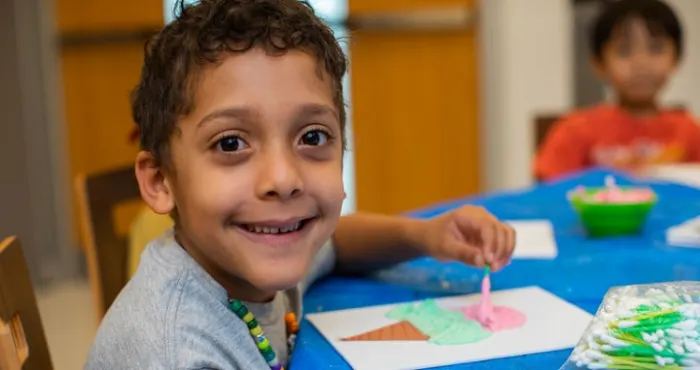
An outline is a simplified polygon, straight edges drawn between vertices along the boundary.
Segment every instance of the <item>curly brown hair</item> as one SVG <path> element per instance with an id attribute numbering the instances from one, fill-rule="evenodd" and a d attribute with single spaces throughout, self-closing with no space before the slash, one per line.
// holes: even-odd
<path id="1" fill-rule="evenodd" d="M 164 28 L 147 43 L 140 82 L 132 93 L 132 116 L 138 127 L 141 148 L 152 153 L 159 165 L 166 165 L 169 160 L 168 151 L 169 140 L 177 128 L 177 120 L 192 111 L 194 99 L 193 82 L 205 66 L 219 63 L 227 53 L 242 53 L 256 47 L 262 48 L 271 55 L 282 55 L 288 50 L 302 50 L 316 57 L 319 63 L 319 77 L 324 70 L 332 77 L 334 101 L 338 110 L 344 143 L 346 115 L 342 86 L 342 81 L 347 69 L 347 59 L 331 29 L 317 17 L 308 2 L 296 0 L 202 0 L 192 5 L 186 5 L 184 1 L 180 0 L 174 8 L 179 11 L 179 16 Z"/>

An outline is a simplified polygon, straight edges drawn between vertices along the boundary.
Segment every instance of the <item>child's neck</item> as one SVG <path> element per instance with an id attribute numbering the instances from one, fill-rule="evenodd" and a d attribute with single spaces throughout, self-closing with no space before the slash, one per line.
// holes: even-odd
<path id="1" fill-rule="evenodd" d="M 640 102 L 627 100 L 623 98 L 618 98 L 618 106 L 627 112 L 631 116 L 635 118 L 644 118 L 658 114 L 659 108 L 656 101 Z"/>
<path id="2" fill-rule="evenodd" d="M 230 274 L 224 271 L 195 248 L 191 248 L 191 240 L 180 234 L 176 234 L 176 239 L 179 245 L 218 283 L 226 290 L 229 299 L 237 299 L 248 302 L 257 303 L 265 303 L 274 299 L 276 292 L 266 292 L 258 289 L 246 281 L 240 278 Z"/>

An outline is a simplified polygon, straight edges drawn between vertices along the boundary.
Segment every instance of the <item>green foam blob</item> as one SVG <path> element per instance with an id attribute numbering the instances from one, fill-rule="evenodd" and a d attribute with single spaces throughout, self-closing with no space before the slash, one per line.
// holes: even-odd
<path id="1" fill-rule="evenodd" d="M 420 331 L 429 337 L 428 342 L 438 345 L 454 345 L 474 343 L 489 337 L 491 333 L 484 330 L 478 322 L 466 319 L 460 311 L 445 310 L 439 307 L 432 298 L 417 304 L 410 303 L 399 305 L 387 313 L 386 317 L 390 319 L 409 322 Z"/>

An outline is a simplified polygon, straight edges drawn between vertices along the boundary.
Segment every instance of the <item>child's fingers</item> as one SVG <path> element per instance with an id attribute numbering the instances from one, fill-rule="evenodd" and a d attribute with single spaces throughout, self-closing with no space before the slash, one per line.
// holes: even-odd
<path id="1" fill-rule="evenodd" d="M 500 267 L 504 266 L 510 258 L 512 254 L 515 247 L 515 230 L 509 225 L 501 222 L 500 226 L 502 237 L 500 240 L 499 249 L 497 259 Z"/>
<path id="2" fill-rule="evenodd" d="M 454 259 L 466 264 L 481 268 L 485 265 L 484 259 L 481 250 L 469 244 L 457 242 L 455 244 L 450 246 Z"/>
<path id="3" fill-rule="evenodd" d="M 485 254 L 491 253 L 492 255 L 491 259 L 486 258 L 486 262 L 490 264 L 491 269 L 495 272 L 499 270 L 506 265 L 514 248 L 514 230 L 508 224 L 497 222 L 493 222 L 494 232 L 494 241 L 493 246 L 491 246 L 485 242 L 483 247 Z"/>
<path id="4" fill-rule="evenodd" d="M 494 252 L 494 263 L 497 263 L 501 267 L 504 256 L 507 252 L 508 226 L 505 224 L 498 222 L 496 224 L 497 235 L 496 248 Z"/>
<path id="5" fill-rule="evenodd" d="M 481 249 L 482 249 L 484 262 L 489 264 L 493 264 L 495 259 L 498 248 L 498 239 L 499 237 L 496 223 L 488 221 L 486 221 L 479 226 L 482 244 Z"/>
<path id="6" fill-rule="evenodd" d="M 476 251 L 473 258 L 471 263 L 468 263 L 478 268 L 483 268 L 485 265 L 485 263 L 483 255 L 480 250 L 476 250 Z"/>
<path id="7" fill-rule="evenodd" d="M 508 239 L 507 243 L 508 245 L 507 252 L 505 258 L 506 261 L 509 261 L 513 253 L 516 246 L 517 237 L 515 229 L 512 226 L 508 225 Z"/>

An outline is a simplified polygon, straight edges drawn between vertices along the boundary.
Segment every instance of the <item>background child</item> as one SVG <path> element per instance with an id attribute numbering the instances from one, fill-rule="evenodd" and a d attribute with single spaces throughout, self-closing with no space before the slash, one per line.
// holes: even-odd
<path id="1" fill-rule="evenodd" d="M 296 0 L 203 0 L 192 6 L 181 5 L 181 16 L 161 31 L 147 50 L 141 80 L 133 95 L 133 113 L 140 130 L 141 151 L 136 158 L 136 173 L 144 201 L 158 214 L 171 214 L 175 223 L 173 231 L 150 243 L 142 255 L 139 269 L 108 311 L 100 327 L 85 367 L 91 369 L 279 369 L 288 361 L 301 314 L 301 294 L 312 281 L 333 270 L 349 273 L 360 273 L 424 255 L 481 266 L 488 262 L 495 271 L 507 264 L 515 245 L 513 230 L 480 208 L 464 207 L 427 221 L 362 213 L 339 218 L 343 200 L 342 163 L 346 117 L 341 82 L 346 72 L 346 59 L 332 33 L 305 4 Z"/>
<path id="2" fill-rule="evenodd" d="M 661 109 L 658 101 L 660 92 L 679 64 L 683 50 L 683 37 L 680 23 L 673 11 L 667 4 L 657 0 L 620 0 L 608 2 L 594 24 L 591 35 L 592 61 L 599 76 L 613 88 L 615 99 L 613 104 L 603 104 L 587 109 L 572 112 L 552 127 L 536 156 L 534 164 L 535 177 L 545 180 L 593 166 L 606 166 L 619 169 L 630 170 L 653 164 L 700 161 L 700 129 L 689 114 L 677 109 Z"/>

